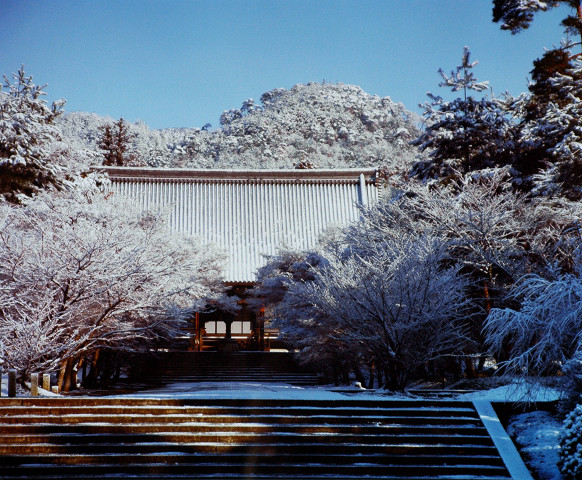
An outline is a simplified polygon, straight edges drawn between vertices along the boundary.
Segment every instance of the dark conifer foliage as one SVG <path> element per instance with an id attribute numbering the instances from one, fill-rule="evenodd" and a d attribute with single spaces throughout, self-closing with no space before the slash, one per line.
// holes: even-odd
<path id="1" fill-rule="evenodd" d="M 135 160 L 135 155 L 131 152 L 132 148 L 132 142 L 136 135 L 130 132 L 128 124 L 121 118 L 112 125 L 108 123 L 100 128 L 102 133 L 98 143 L 98 147 L 103 153 L 103 165 L 108 166 L 122 166 L 132 164 Z"/>

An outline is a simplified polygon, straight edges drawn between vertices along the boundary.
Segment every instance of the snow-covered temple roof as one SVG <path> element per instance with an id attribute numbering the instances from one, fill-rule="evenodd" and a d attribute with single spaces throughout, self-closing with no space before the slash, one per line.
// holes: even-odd
<path id="1" fill-rule="evenodd" d="M 165 208 L 169 212 L 171 229 L 190 234 L 195 234 L 224 248 L 229 253 L 229 264 L 225 276 L 229 283 L 254 283 L 257 269 L 266 263 L 266 256 L 275 255 L 281 246 L 303 250 L 313 248 L 321 234 L 328 226 L 343 225 L 359 219 L 358 204 L 369 204 L 378 200 L 379 190 L 376 180 L 376 171 L 371 169 L 317 170 L 204 170 L 104 167 L 111 179 L 115 193 L 131 196 L 147 208 Z"/>

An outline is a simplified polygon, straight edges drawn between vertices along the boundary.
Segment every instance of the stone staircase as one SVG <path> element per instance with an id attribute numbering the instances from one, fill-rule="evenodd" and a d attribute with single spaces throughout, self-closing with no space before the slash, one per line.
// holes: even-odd
<path id="1" fill-rule="evenodd" d="M 40 398 L 0 398 L 0 478 L 70 479 L 75 478 L 94 479 L 108 477 L 160 479 L 188 478 L 251 479 L 299 479 L 318 478 L 438 480 L 501 480 L 510 476 L 472 404 L 453 400 L 423 400 L 405 401 L 352 399 L 338 400 L 145 399 L 124 397 L 54 397 Z"/>
<path id="2" fill-rule="evenodd" d="M 238 352 L 228 353 L 206 352 L 191 352 L 178 351 L 174 352 L 161 352 L 155 362 L 149 362 L 144 374 L 139 375 L 139 380 L 152 386 L 161 386 L 172 383 L 201 382 L 229 382 L 238 381 L 242 382 L 285 383 L 296 385 L 314 385 L 320 383 L 317 375 L 299 366 L 295 361 L 291 353 L 283 352 Z"/>

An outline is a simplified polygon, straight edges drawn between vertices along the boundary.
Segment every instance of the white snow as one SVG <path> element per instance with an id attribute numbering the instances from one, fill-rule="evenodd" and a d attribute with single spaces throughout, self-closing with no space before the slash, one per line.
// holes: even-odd
<path id="1" fill-rule="evenodd" d="M 491 389 L 477 391 L 459 395 L 456 398 L 470 401 L 483 400 L 491 402 L 511 402 L 520 403 L 543 402 L 551 402 L 560 399 L 560 392 L 555 389 L 523 381 L 516 381 L 506 385 Z"/>
<path id="2" fill-rule="evenodd" d="M 322 400 L 333 400 L 346 399 L 345 395 L 328 389 L 324 387 L 298 386 L 282 383 L 234 382 L 209 382 L 191 383 L 185 382 L 167 385 L 160 389 L 146 390 L 136 393 L 126 394 L 122 397 L 141 398 L 173 398 L 190 399 L 194 398 L 247 399 L 299 399 Z"/>
<path id="3" fill-rule="evenodd" d="M 531 469 L 534 470 L 540 480 L 560 480 L 562 477 L 556 465 L 558 458 L 558 436 L 562 428 L 562 422 L 551 413 L 546 411 L 536 411 L 513 416 L 507 428 L 508 432 L 520 448 L 522 456 Z"/>

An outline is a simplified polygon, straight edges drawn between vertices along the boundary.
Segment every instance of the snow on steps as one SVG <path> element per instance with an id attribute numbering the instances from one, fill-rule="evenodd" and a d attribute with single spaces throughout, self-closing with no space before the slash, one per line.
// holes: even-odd
<path id="1" fill-rule="evenodd" d="M 488 433 L 471 403 L 447 400 L 411 401 L 346 399 L 340 401 L 318 400 L 154 399 L 96 397 L 55 398 L 34 398 L 0 399 L 0 478 L 95 478 L 111 476 L 149 478 L 282 478 L 453 479 L 506 479 L 510 477 Z"/>

